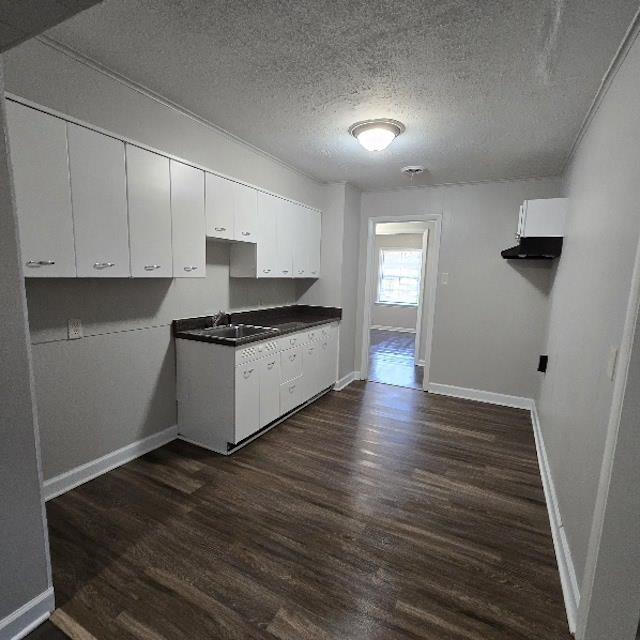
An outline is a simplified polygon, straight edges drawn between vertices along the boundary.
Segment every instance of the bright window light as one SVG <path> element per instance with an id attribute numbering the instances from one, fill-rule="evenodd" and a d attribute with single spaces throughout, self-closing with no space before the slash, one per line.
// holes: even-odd
<path id="1" fill-rule="evenodd" d="M 377 303 L 408 305 L 418 305 L 419 296 L 422 262 L 422 251 L 418 249 L 380 249 L 379 256 Z"/>

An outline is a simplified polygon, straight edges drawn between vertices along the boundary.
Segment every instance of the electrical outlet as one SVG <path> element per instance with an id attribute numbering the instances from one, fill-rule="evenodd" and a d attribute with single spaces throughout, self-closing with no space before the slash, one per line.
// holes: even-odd
<path id="1" fill-rule="evenodd" d="M 447 285 L 448 283 L 449 274 L 448 272 L 445 272 L 441 273 L 441 284 L 443 285 Z"/>
<path id="2" fill-rule="evenodd" d="M 80 319 L 68 319 L 68 339 L 72 340 L 74 339 L 78 339 L 83 337 L 83 330 L 82 323 Z"/>

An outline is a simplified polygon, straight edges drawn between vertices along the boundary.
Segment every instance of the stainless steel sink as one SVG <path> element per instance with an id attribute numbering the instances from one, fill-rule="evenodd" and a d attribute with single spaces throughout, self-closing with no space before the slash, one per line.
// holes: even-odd
<path id="1" fill-rule="evenodd" d="M 278 329 L 271 328 L 252 325 L 239 324 L 237 325 L 227 325 L 217 326 L 201 330 L 202 335 L 214 337 L 230 341 L 238 341 L 244 338 L 258 336 L 263 334 L 267 335 L 280 333 Z"/>

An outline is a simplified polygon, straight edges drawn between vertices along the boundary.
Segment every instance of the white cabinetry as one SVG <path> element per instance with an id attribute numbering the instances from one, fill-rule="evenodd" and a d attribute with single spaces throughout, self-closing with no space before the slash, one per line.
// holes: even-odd
<path id="1" fill-rule="evenodd" d="M 77 273 L 77 277 L 130 277 L 130 267 L 124 143 L 81 126 L 68 123 L 69 162 L 71 181 Z"/>
<path id="2" fill-rule="evenodd" d="M 205 202 L 205 180 L 203 171 L 171 159 L 170 164 L 171 186 L 172 243 L 173 265 L 173 277 L 205 277 L 206 273 Z"/>
<path id="3" fill-rule="evenodd" d="M 76 277 L 74 238 L 67 145 L 67 126 L 65 121 L 8 100 L 7 107 L 11 158 L 12 162 L 22 258 L 26 276 L 49 277 Z"/>
<path id="4" fill-rule="evenodd" d="M 257 191 L 250 187 L 212 174 L 206 173 L 206 236 L 213 238 L 255 243 L 258 235 L 258 214 Z"/>
<path id="5" fill-rule="evenodd" d="M 289 334 L 277 340 L 257 342 L 235 348 L 228 346 L 177 338 L 178 416 L 179 435 L 184 439 L 225 454 L 236 445 L 268 425 L 297 408 L 335 383 L 337 367 L 337 323 L 322 325 L 310 331 Z"/>
<path id="6" fill-rule="evenodd" d="M 563 237 L 568 200 L 564 198 L 525 200 L 520 207 L 516 237 Z"/>
<path id="7" fill-rule="evenodd" d="M 131 256 L 131 276 L 136 277 L 172 277 L 173 271 L 170 190 L 170 180 L 169 159 L 165 157 L 131 145 L 126 145 L 130 244 Z"/>
<path id="8" fill-rule="evenodd" d="M 303 278 L 317 278 L 320 274 L 320 260 L 321 216 L 319 212 L 313 211 L 296 204 L 295 214 L 292 221 L 293 234 L 295 238 L 293 260 L 294 277 Z"/>

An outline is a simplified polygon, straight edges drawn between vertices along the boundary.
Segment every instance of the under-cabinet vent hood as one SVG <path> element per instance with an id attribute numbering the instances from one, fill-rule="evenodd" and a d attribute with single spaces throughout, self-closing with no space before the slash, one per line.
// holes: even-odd
<path id="1" fill-rule="evenodd" d="M 519 244 L 513 247 L 506 249 L 501 252 L 501 256 L 505 259 L 531 259 L 548 260 L 553 259 L 561 255 L 563 241 L 563 237 L 527 237 L 519 239 Z"/>

